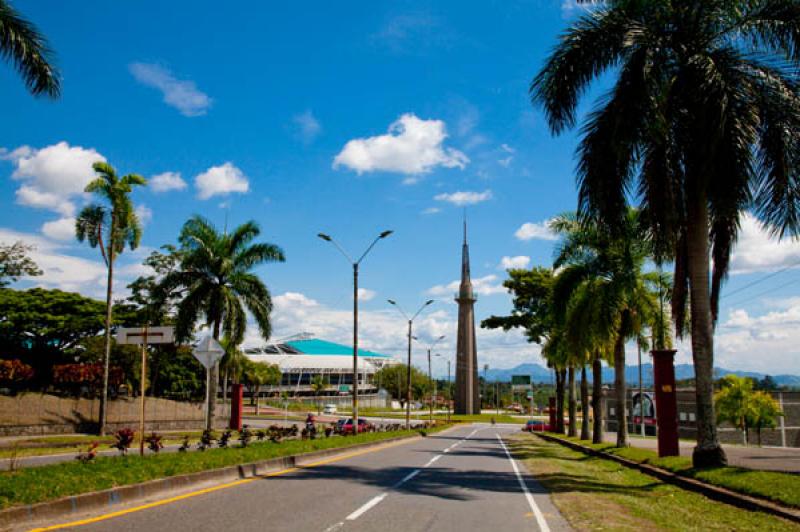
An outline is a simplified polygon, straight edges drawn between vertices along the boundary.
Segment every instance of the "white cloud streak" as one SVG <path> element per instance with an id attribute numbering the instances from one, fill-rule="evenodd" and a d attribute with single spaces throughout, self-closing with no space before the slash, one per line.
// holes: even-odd
<path id="1" fill-rule="evenodd" d="M 194 181 L 198 194 L 199 199 L 205 200 L 215 196 L 225 196 L 232 193 L 247 193 L 249 190 L 249 181 L 242 171 L 230 162 L 227 162 L 219 166 L 215 166 L 196 176 Z"/>
<path id="2" fill-rule="evenodd" d="M 470 191 L 459 191 L 452 193 L 445 193 L 439 194 L 434 197 L 434 200 L 450 203 L 457 206 L 464 206 L 473 205 L 490 200 L 493 196 L 491 190 L 488 189 L 482 192 Z"/>
<path id="3" fill-rule="evenodd" d="M 187 183 L 182 178 L 180 172 L 166 172 L 153 176 L 148 182 L 148 188 L 157 193 L 178 190 L 182 190 L 187 188 Z"/>
<path id="4" fill-rule="evenodd" d="M 205 115 L 212 104 L 212 99 L 206 94 L 198 89 L 194 81 L 177 79 L 168 69 L 156 64 L 140 63 L 129 64 L 129 71 L 138 82 L 146 86 L 157 89 L 162 93 L 164 103 L 176 109 L 185 116 L 192 117 Z"/>
<path id="5" fill-rule="evenodd" d="M 558 236 L 550 230 L 549 226 L 550 220 L 544 220 L 546 221 L 534 223 L 528 222 L 519 227 L 515 234 L 516 238 L 523 241 L 535 240 L 540 240 L 553 241 L 558 240 Z"/>

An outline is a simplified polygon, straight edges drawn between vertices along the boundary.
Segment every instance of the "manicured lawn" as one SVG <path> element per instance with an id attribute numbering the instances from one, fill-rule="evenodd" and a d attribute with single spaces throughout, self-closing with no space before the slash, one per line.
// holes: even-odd
<path id="1" fill-rule="evenodd" d="M 595 444 L 577 439 L 560 436 L 565 439 L 571 440 L 586 446 L 638 462 L 650 464 L 673 472 L 746 494 L 768 499 L 789 506 L 800 507 L 800 475 L 770 471 L 761 471 L 735 467 L 724 467 L 704 469 L 693 469 L 690 457 L 671 457 L 659 458 L 655 451 L 632 447 L 619 449 L 608 443 Z"/>
<path id="2" fill-rule="evenodd" d="M 225 449 L 215 448 L 201 452 L 194 449 L 185 453 L 165 453 L 141 457 L 134 454 L 124 457 L 99 457 L 92 463 L 84 464 L 72 462 L 0 473 L 0 508 L 52 500 L 67 496 L 178 475 L 225 467 L 238 464 L 332 448 L 344 448 L 360 443 L 379 441 L 405 435 L 416 435 L 419 431 L 397 431 L 393 432 L 368 433 L 347 437 L 336 436 L 311 440 L 288 440 L 280 443 L 262 442 L 253 443 L 246 448 L 242 448 L 232 439 L 230 448 Z M 434 432 L 447 427 L 428 430 Z"/>
<path id="3" fill-rule="evenodd" d="M 758 512 L 752 512 L 710 500 L 700 495 L 662 482 L 654 478 L 606 459 L 589 456 L 530 435 L 519 435 L 512 437 L 510 446 L 515 455 L 550 493 L 554 503 L 575 530 L 754 530 L 762 531 L 779 530 L 799 530 L 799 526 L 781 519 Z"/>

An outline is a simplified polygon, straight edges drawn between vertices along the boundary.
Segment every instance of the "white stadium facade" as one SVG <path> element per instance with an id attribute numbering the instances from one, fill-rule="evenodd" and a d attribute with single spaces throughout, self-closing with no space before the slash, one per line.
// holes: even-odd
<path id="1" fill-rule="evenodd" d="M 350 396 L 353 382 L 353 347 L 311 337 L 305 333 L 280 342 L 245 350 L 246 356 L 253 361 L 274 364 L 278 366 L 282 374 L 282 383 L 278 386 L 265 386 L 262 391 L 270 395 L 286 392 L 294 396 L 312 396 L 313 392 L 311 384 L 316 376 L 322 376 L 326 385 L 325 395 L 345 398 Z M 378 388 L 374 381 L 375 374 L 382 368 L 399 362 L 389 355 L 358 349 L 358 371 L 359 397 L 377 394 Z"/>

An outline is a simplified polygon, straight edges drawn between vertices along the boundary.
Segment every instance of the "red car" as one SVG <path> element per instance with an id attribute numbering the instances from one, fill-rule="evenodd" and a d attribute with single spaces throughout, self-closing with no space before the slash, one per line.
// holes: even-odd
<path id="1" fill-rule="evenodd" d="M 373 425 L 361 418 L 359 418 L 358 423 L 358 433 L 369 432 L 373 430 Z M 342 425 L 341 430 L 342 434 L 348 434 L 353 432 L 353 420 L 354 419 L 350 418 Z"/>
<path id="2" fill-rule="evenodd" d="M 523 431 L 532 432 L 543 432 L 552 430 L 548 422 L 540 420 L 528 420 L 522 428 Z"/>

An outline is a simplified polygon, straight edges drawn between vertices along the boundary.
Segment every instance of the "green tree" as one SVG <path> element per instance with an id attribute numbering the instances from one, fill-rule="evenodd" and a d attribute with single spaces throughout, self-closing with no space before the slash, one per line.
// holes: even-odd
<path id="1" fill-rule="evenodd" d="M 403 406 L 405 406 L 406 392 L 406 381 L 407 365 L 403 364 L 394 364 L 381 368 L 374 376 L 374 381 L 381 382 L 381 387 L 388 391 L 394 399 L 400 401 Z M 411 367 L 412 381 L 411 391 L 412 393 L 412 399 L 417 400 L 423 398 L 427 390 L 433 386 L 430 382 L 426 373 L 413 366 Z M 417 383 L 423 383 L 421 388 Z"/>
<path id="2" fill-rule="evenodd" d="M 245 365 L 243 373 L 243 379 L 250 390 L 252 403 L 255 405 L 255 414 L 259 415 L 259 397 L 262 386 L 279 384 L 281 380 L 281 373 L 278 365 L 261 362 L 256 362 L 248 359 Z"/>
<path id="3" fill-rule="evenodd" d="M 53 364 L 73 361 L 65 359 L 65 352 L 76 347 L 83 339 L 95 336 L 104 328 L 104 304 L 76 293 L 38 288 L 19 290 L 0 288 L 0 351 L 4 358 L 8 356 L 18 357 L 35 368 L 37 379 L 44 384 Z"/>
<path id="4" fill-rule="evenodd" d="M 691 341 L 696 376 L 697 446 L 693 454 L 694 466 L 722 465 L 727 461 L 717 436 L 713 400 L 713 332 L 721 283 L 726 277 L 743 210 L 749 209 L 776 234 L 796 234 L 800 225 L 800 197 L 797 180 L 800 145 L 800 87 L 795 76 L 800 58 L 800 8 L 794 0 L 709 0 L 701 2 L 644 2 L 637 0 L 609 0 L 576 20 L 567 30 L 530 86 L 532 101 L 543 108 L 552 133 L 559 134 L 577 123 L 578 104 L 590 83 L 611 73 L 616 82 L 585 121 L 578 153 L 579 209 L 582 217 L 592 217 L 614 229 L 623 224 L 627 201 L 631 196 L 640 198 L 644 217 L 653 230 L 660 259 L 674 259 L 673 317 L 678 335 L 683 335 L 684 302 L 691 301 Z"/>
<path id="5" fill-rule="evenodd" d="M 29 92 L 35 96 L 46 95 L 52 98 L 57 98 L 60 94 L 60 80 L 52 58 L 52 53 L 45 38 L 31 22 L 25 19 L 11 6 L 7 0 L 0 0 L 0 55 L 14 66 L 21 76 Z"/>
<path id="6" fill-rule="evenodd" d="M 99 411 L 99 434 L 104 434 L 107 410 L 108 380 L 108 372 L 111 348 L 112 316 L 113 305 L 112 294 L 114 263 L 118 255 L 124 251 L 126 245 L 132 250 L 138 247 L 141 237 L 141 226 L 130 197 L 133 187 L 146 185 L 146 180 L 138 174 L 129 174 L 118 178 L 115 168 L 104 162 L 95 162 L 92 167 L 98 176 L 85 187 L 85 192 L 98 196 L 103 203 L 93 203 L 83 208 L 76 220 L 76 236 L 79 242 L 87 241 L 92 248 L 99 248 L 107 270 L 105 340 L 105 351 L 103 385 Z"/>
<path id="7" fill-rule="evenodd" d="M 768 392 L 754 390 L 754 381 L 749 378 L 730 374 L 718 380 L 721 388 L 715 395 L 715 400 L 717 423 L 728 422 L 742 432 L 743 442 L 747 446 L 751 429 L 755 428 L 757 432 L 757 440 L 759 447 L 761 444 L 761 429 L 775 426 L 776 418 L 782 415 L 778 404 Z"/>
<path id="8" fill-rule="evenodd" d="M 324 392 L 327 387 L 326 379 L 321 375 L 315 375 L 311 381 L 311 389 L 314 394 L 317 407 L 318 415 L 321 411 L 320 402 L 320 395 Z"/>
<path id="9" fill-rule="evenodd" d="M 33 260 L 28 256 L 30 251 L 35 250 L 34 246 L 27 245 L 20 241 L 10 244 L 6 244 L 0 243 L 0 288 L 7 286 L 12 282 L 16 282 L 20 277 L 31 276 L 39 276 L 43 273 Z"/>
<path id="10" fill-rule="evenodd" d="M 236 228 L 230 233 L 220 232 L 207 220 L 197 215 L 184 224 L 179 238 L 181 258 L 177 269 L 166 274 L 158 285 L 158 298 L 163 301 L 172 294 L 177 294 L 178 308 L 176 319 L 176 334 L 179 340 L 190 339 L 201 316 L 204 324 L 211 327 L 213 339 L 219 340 L 221 332 L 236 346 L 243 341 L 247 323 L 245 308 L 251 313 L 257 324 L 264 340 L 268 340 L 271 333 L 270 313 L 272 308 L 271 297 L 267 287 L 251 270 L 264 263 L 285 261 L 283 251 L 276 245 L 265 243 L 251 243 L 261 232 L 258 226 L 253 220 Z M 215 398 L 217 393 L 218 367 L 212 369 L 209 409 L 207 419 L 209 429 L 213 427 Z"/>
<path id="11" fill-rule="evenodd" d="M 651 242 L 643 228 L 638 210 L 629 209 L 620 229 L 612 234 L 599 225 L 578 219 L 571 215 L 560 215 L 551 224 L 551 229 L 563 237 L 554 266 L 561 269 L 554 286 L 553 297 L 557 315 L 563 317 L 565 339 L 568 352 L 589 354 L 598 350 L 608 352 L 608 347 L 612 346 L 615 380 L 617 435 L 617 447 L 628 446 L 627 388 L 625 378 L 625 343 L 632 339 L 647 347 L 643 330 L 651 323 L 658 310 L 657 295 L 650 287 L 658 273 L 644 273 L 644 267 L 652 251 Z"/>

